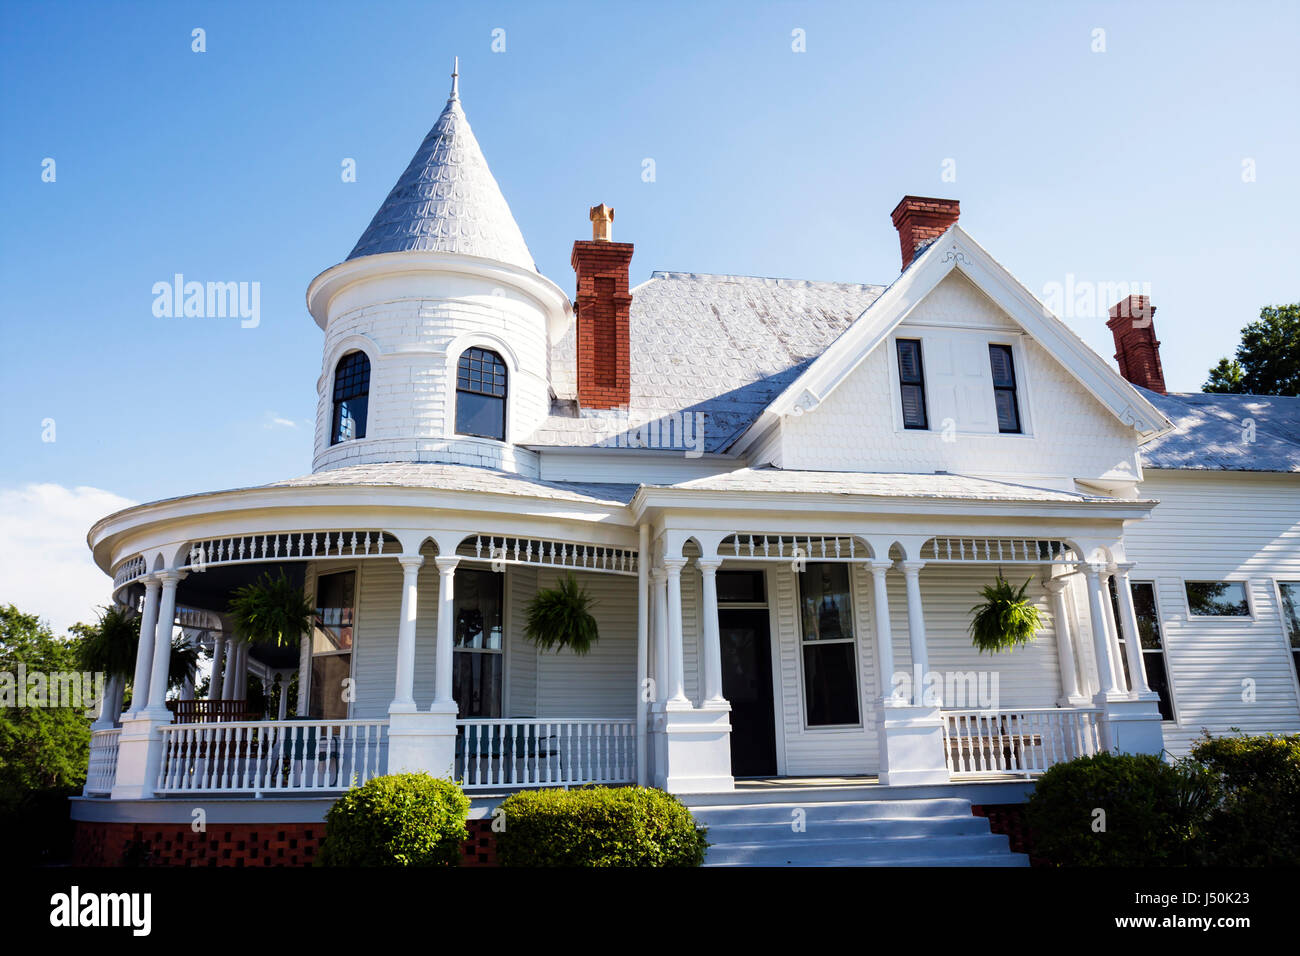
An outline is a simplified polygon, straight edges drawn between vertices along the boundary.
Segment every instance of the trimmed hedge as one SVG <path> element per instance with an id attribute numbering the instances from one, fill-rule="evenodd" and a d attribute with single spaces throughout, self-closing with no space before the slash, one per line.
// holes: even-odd
<path id="1" fill-rule="evenodd" d="M 327 816 L 327 832 L 315 865 L 322 866 L 365 867 L 374 866 L 456 866 L 461 860 L 461 844 L 469 837 L 465 824 L 471 803 L 459 786 L 450 781 L 437 779 L 423 772 L 379 776 L 348 792 L 332 806 Z"/>
<path id="2" fill-rule="evenodd" d="M 593 787 L 584 789 L 523 791 L 510 796 L 499 805 L 505 829 L 498 833 L 497 852 L 501 865 L 521 867 L 613 867 L 684 867 L 701 865 L 708 845 L 705 830 L 697 826 L 690 812 L 679 800 L 661 790 L 636 787 Z"/>
<path id="3" fill-rule="evenodd" d="M 1026 818 L 1033 836 L 1034 854 L 1057 866 L 1175 866 L 1195 862 L 1201 834 L 1199 827 L 1213 794 L 1205 773 L 1189 763 L 1169 764 L 1157 756 L 1103 753 L 1054 765 L 1041 776 L 1026 807 Z"/>
<path id="4" fill-rule="evenodd" d="M 1212 865 L 1245 866 L 1300 866 L 1300 735 L 1212 738 L 1208 735 L 1191 750 L 1191 756 L 1213 776 L 1219 797 L 1206 822 L 1207 838 L 1201 852 L 1205 863 Z"/>

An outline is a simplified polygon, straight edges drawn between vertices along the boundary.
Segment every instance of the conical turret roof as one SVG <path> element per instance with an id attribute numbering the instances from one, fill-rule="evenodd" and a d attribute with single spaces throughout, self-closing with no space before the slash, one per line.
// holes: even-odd
<path id="1" fill-rule="evenodd" d="M 412 251 L 450 252 L 485 257 L 535 271 L 535 264 L 520 230 L 470 128 L 458 94 L 457 73 L 453 72 L 452 94 L 440 116 L 348 257 L 349 260 L 381 253 Z"/>

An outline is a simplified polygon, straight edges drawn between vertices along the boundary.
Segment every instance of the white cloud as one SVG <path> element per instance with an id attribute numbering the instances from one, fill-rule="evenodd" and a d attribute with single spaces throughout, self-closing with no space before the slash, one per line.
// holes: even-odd
<path id="1" fill-rule="evenodd" d="M 280 427 L 287 428 L 298 428 L 298 423 L 290 419 L 281 416 L 274 412 L 266 412 L 267 420 L 263 426 L 268 429 Z"/>
<path id="2" fill-rule="evenodd" d="M 134 502 L 105 490 L 84 486 L 69 488 L 54 483 L 29 484 L 16 488 L 0 488 L 0 604 L 15 604 L 21 612 L 39 615 L 50 623 L 56 634 L 63 634 L 71 623 L 95 621 L 99 608 L 111 602 L 111 579 L 94 564 L 85 537 L 93 522 Z"/>

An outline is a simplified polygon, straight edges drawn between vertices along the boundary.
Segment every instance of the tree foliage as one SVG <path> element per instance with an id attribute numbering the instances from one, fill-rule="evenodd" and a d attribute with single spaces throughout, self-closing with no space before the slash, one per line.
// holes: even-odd
<path id="1" fill-rule="evenodd" d="M 1260 311 L 1260 318 L 1242 329 L 1240 342 L 1234 359 L 1222 358 L 1211 371 L 1203 388 L 1205 392 L 1290 396 L 1300 395 L 1300 303 L 1280 306 L 1265 306 Z"/>

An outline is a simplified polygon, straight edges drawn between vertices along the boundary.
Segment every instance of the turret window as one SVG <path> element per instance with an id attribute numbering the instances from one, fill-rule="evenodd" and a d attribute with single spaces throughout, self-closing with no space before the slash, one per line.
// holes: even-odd
<path id="1" fill-rule="evenodd" d="M 505 410 L 507 391 L 507 369 L 501 357 L 495 352 L 478 348 L 469 348 L 460 357 L 458 364 L 456 399 L 456 433 L 505 441 Z"/>
<path id="2" fill-rule="evenodd" d="M 369 359 L 364 352 L 352 351 L 343 356 L 336 366 L 334 380 L 331 444 L 366 437 L 366 428 L 370 371 L 371 367 Z"/>

